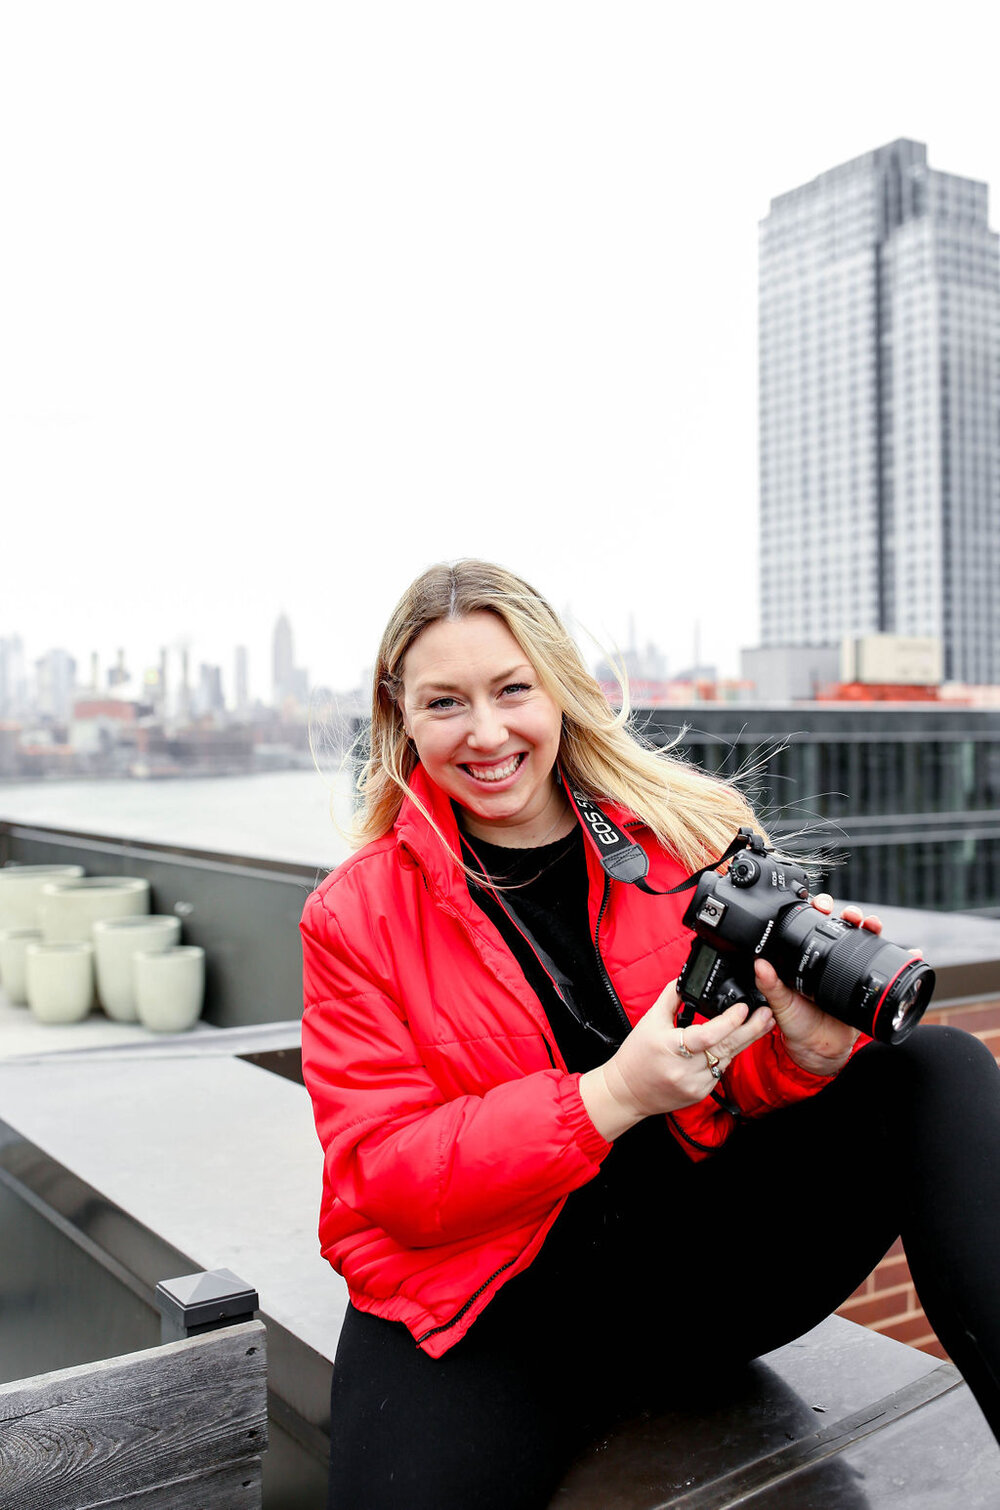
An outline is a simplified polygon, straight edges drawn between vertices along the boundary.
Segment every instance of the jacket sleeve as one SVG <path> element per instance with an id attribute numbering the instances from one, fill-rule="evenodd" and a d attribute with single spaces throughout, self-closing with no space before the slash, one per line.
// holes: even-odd
<path id="1" fill-rule="evenodd" d="M 818 1075 L 799 1066 L 790 1055 L 779 1030 L 775 1028 L 735 1057 L 726 1074 L 727 1091 L 747 1117 L 756 1117 L 782 1106 L 814 1095 L 836 1077 Z M 870 1040 L 861 1034 L 855 1045 L 851 1055 Z"/>
<path id="2" fill-rule="evenodd" d="M 324 1151 L 326 1186 L 342 1201 L 404 1245 L 418 1247 L 450 1242 L 546 1214 L 555 1202 L 593 1177 L 610 1147 L 594 1128 L 578 1092 L 579 1076 L 554 1068 L 519 1075 L 475 1095 L 445 1096 L 429 1072 L 406 1024 L 405 983 L 385 982 L 345 936 L 337 916 L 316 893 L 307 904 L 301 926 L 304 961 L 303 1069 Z"/>

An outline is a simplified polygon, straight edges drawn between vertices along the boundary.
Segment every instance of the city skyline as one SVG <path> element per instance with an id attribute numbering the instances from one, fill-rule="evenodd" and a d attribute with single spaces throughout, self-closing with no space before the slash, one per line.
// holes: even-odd
<path id="1" fill-rule="evenodd" d="M 455 4 L 345 9 L 306 3 L 281 13 L 181 0 L 167 12 L 111 0 L 85 10 L 60 1 L 16 9 L 6 22 L 0 121 L 17 148 L 0 170 L 9 224 L 0 397 L 0 488 L 4 502 L 0 634 L 21 633 L 33 655 L 60 644 L 82 661 L 93 646 L 124 647 L 133 664 L 156 664 L 161 634 L 188 641 L 197 660 L 226 665 L 235 643 L 246 643 L 252 680 L 268 666 L 270 626 L 282 608 L 294 619 L 300 658 L 317 684 L 355 686 L 399 592 L 431 560 L 483 554 L 519 570 L 598 641 L 589 659 L 625 643 L 629 618 L 679 666 L 700 658 L 731 674 L 757 622 L 755 269 L 757 226 L 775 193 L 901 135 L 932 143 L 935 160 L 995 188 L 1000 184 L 990 54 L 963 41 L 975 12 L 959 2 L 938 35 L 913 26 L 905 8 L 842 6 L 835 28 L 784 3 L 717 20 L 637 1 L 613 21 L 595 4 L 510 5 L 496 12 Z"/>
<path id="2" fill-rule="evenodd" d="M 838 645 L 842 637 L 876 633 L 933 638 L 942 646 L 944 680 L 983 685 L 1000 683 L 1000 619 L 995 601 L 1000 572 L 1000 240 L 988 223 L 988 186 L 930 165 L 925 144 L 902 139 L 875 148 L 775 197 L 760 230 L 760 491 L 762 647 Z"/>
<path id="3" fill-rule="evenodd" d="M 30 654 L 18 634 L 0 634 L 0 719 L 22 716 L 27 711 L 62 720 L 72 717 L 72 704 L 77 700 L 109 698 L 148 703 L 177 717 L 216 712 L 248 713 L 255 708 L 279 709 L 289 703 L 305 709 L 312 689 L 307 668 L 297 665 L 290 617 L 282 612 L 272 626 L 270 659 L 266 675 L 259 676 L 253 684 L 261 689 L 252 694 L 247 646 L 236 643 L 224 663 L 207 662 L 192 655 L 190 643 L 162 644 L 155 661 L 131 662 L 121 644 L 110 656 L 95 649 L 80 659 L 61 646 L 49 646 L 39 655 Z M 341 688 L 337 692 L 350 693 L 358 688 Z"/>

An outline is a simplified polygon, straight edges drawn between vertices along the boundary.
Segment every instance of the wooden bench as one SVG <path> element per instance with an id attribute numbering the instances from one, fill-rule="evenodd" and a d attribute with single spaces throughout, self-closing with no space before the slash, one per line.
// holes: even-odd
<path id="1" fill-rule="evenodd" d="M 4 1510 L 87 1510 L 128 1504 L 129 1510 L 258 1510 L 261 1504 L 261 1457 L 267 1443 L 266 1338 L 264 1323 L 249 1321 L 150 1349 L 0 1385 L 0 1507 Z"/>

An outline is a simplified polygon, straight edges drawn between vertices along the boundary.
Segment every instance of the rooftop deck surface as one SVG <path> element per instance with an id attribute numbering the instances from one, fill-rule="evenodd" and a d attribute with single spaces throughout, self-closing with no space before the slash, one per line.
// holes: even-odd
<path id="1" fill-rule="evenodd" d="M 66 1029 L 36 1023 L 25 1008 L 12 1007 L 0 993 L 0 1121 L 100 1193 L 131 1218 L 188 1256 L 196 1267 L 231 1269 L 258 1289 L 262 1310 L 326 1358 L 332 1359 L 346 1303 L 346 1287 L 320 1255 L 316 1231 L 323 1162 L 306 1090 L 292 1081 L 234 1057 L 244 1043 L 268 1046 L 267 1032 L 211 1029 L 167 1039 L 132 1024 L 117 1024 L 97 1016 Z M 286 1041 L 296 1025 L 278 1024 L 274 1036 Z"/>

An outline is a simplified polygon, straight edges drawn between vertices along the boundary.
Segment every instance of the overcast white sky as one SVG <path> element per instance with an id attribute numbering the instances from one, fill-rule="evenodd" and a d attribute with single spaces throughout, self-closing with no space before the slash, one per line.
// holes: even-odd
<path id="1" fill-rule="evenodd" d="M 996 54 L 981 2 L 930 9 L 899 3 L 673 5 L 532 0 L 327 4 L 293 0 L 15 0 L 0 12 L 0 636 L 19 631 L 31 656 L 54 644 L 107 661 L 122 644 L 138 666 L 186 638 L 194 661 L 221 661 L 231 690 L 232 646 L 248 644 L 255 690 L 267 691 L 270 627 L 284 608 L 314 683 L 355 684 L 401 588 L 430 561 L 472 553 L 505 561 L 606 641 L 657 640 L 675 670 L 690 661 L 698 619 L 703 657 L 735 672 L 738 646 L 756 641 L 755 301 L 757 225 L 773 196 L 898 135 L 927 142 L 933 166 L 1000 185 Z"/>

